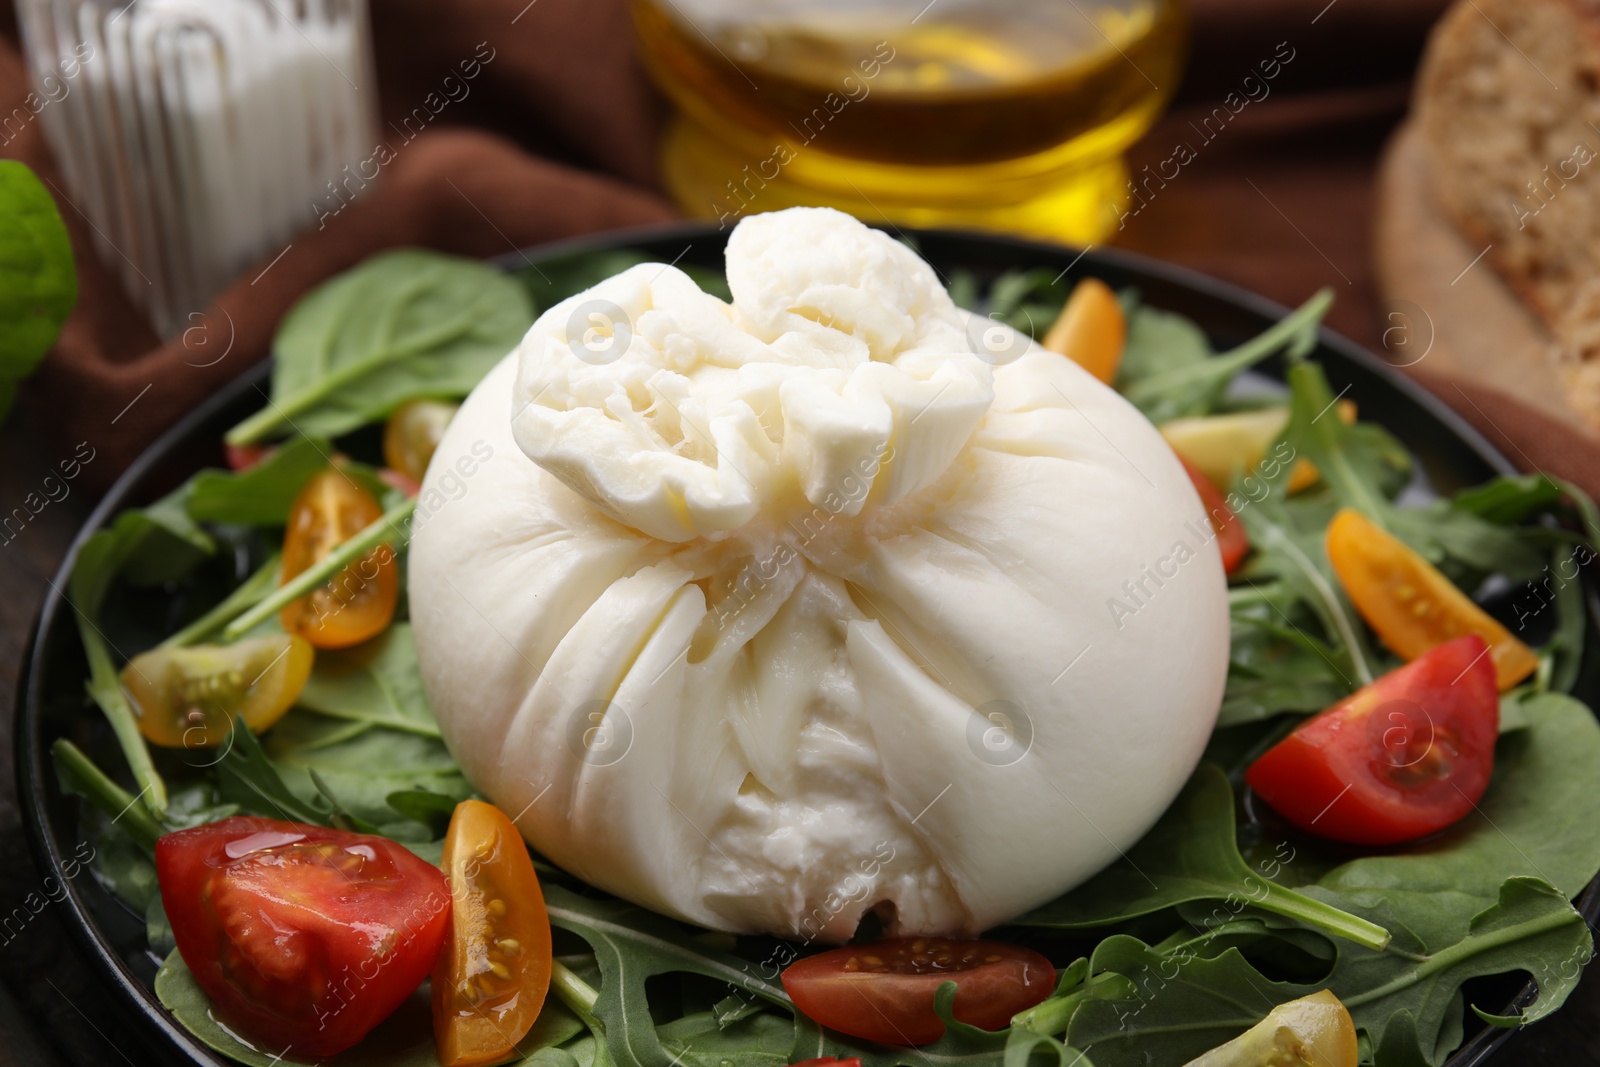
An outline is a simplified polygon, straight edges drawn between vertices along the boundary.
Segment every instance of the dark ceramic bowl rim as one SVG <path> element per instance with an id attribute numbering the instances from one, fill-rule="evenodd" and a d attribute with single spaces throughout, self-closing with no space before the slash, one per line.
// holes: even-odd
<path id="1" fill-rule="evenodd" d="M 143 479 L 219 411 L 262 389 L 270 370 L 270 360 L 248 369 L 169 429 L 132 463 L 93 510 L 76 537 L 36 617 L 25 650 L 13 727 L 19 805 L 37 867 L 60 881 L 65 891 L 63 916 L 71 938 L 142 1039 L 170 1063 L 224 1064 L 231 1063 L 199 1042 L 164 1009 L 107 940 L 73 878 L 62 876 L 66 856 L 49 814 L 49 791 L 56 789 L 48 751 L 41 740 L 45 643 L 41 639 L 61 612 L 71 610 L 63 591 L 82 543 L 124 507 Z M 1319 331 L 1319 346 L 1367 371 L 1437 421 L 1489 467 L 1500 473 L 1516 473 L 1516 469 L 1493 445 L 1444 402 L 1380 358 L 1325 327 Z M 1188 290 L 1202 298 L 1274 320 L 1291 310 L 1259 295 L 1199 272 L 1118 249 L 1097 248 L 1083 251 L 1066 269 L 1106 267 Z M 693 243 L 723 235 L 707 224 L 685 223 L 634 228 L 549 243 L 495 257 L 494 264 L 508 269 L 590 251 L 623 250 L 646 243 L 681 239 Z M 945 230 L 910 230 L 913 240 L 956 240 L 1015 255 L 1016 262 L 1060 258 L 1071 249 L 1009 236 Z M 1486 1027 L 1453 1053 L 1445 1067 L 1480 1067 L 1515 1031 Z M 1600 915 L 1600 879 L 1597 875 L 1575 904 L 1591 925 Z M 1538 987 L 1530 979 L 1513 1000 L 1508 1012 L 1534 1000 Z"/>

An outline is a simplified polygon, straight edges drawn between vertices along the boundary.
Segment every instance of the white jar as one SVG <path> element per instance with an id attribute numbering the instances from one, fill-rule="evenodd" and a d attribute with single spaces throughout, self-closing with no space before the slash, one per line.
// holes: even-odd
<path id="1" fill-rule="evenodd" d="M 312 226 L 343 169 L 369 157 L 376 142 L 377 94 L 365 0 L 20 0 L 19 11 L 38 115 L 68 185 L 62 191 L 91 224 L 100 256 L 165 337 L 173 335 L 246 269 L 285 247 L 295 234 Z"/>

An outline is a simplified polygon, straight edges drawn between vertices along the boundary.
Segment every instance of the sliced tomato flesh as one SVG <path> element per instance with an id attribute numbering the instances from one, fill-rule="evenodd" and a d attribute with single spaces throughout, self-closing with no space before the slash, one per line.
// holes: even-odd
<path id="1" fill-rule="evenodd" d="M 552 970 L 552 935 L 542 891 L 527 848 L 513 822 L 495 806 L 470 799 L 456 806 L 446 835 L 442 860 L 453 898 L 451 933 L 435 966 L 432 989 L 435 1042 L 442 1067 L 475 1067 L 499 1062 L 511 1054 L 533 1026 L 547 997 Z"/>
<path id="2" fill-rule="evenodd" d="M 362 558 L 350 564 L 322 586 L 289 604 L 279 614 L 285 631 L 296 634 L 318 648 L 337 649 L 357 644 L 381 633 L 391 622 L 398 601 L 398 568 L 394 551 L 383 543 Z M 334 549 L 383 515 L 376 498 L 344 472 L 334 467 L 314 475 L 296 497 L 286 526 L 280 578 L 285 583 L 330 554 Z"/>
<path id="3" fill-rule="evenodd" d="M 948 980 L 957 984 L 951 1015 L 958 1021 L 989 1030 L 1004 1029 L 1013 1015 L 1048 998 L 1056 979 L 1054 967 L 1041 954 L 1009 943 L 921 937 L 901 937 L 831 950 L 799 960 L 782 973 L 783 984 L 799 1010 L 819 1024 L 849 1035 L 888 1045 L 922 1045 L 938 1040 L 946 1029 L 935 1008 L 935 993 Z"/>
<path id="4" fill-rule="evenodd" d="M 1358 611 L 1394 653 L 1409 661 L 1461 634 L 1476 634 L 1488 644 L 1500 689 L 1511 688 L 1538 668 L 1539 656 L 1471 600 L 1440 571 L 1410 547 L 1360 513 L 1347 507 L 1337 513 L 1326 531 L 1326 553 L 1342 585 Z"/>
<path id="5" fill-rule="evenodd" d="M 1361 845 L 1389 845 L 1415 840 L 1443 829 L 1469 813 L 1487 788 L 1492 774 L 1499 719 L 1499 695 L 1488 645 L 1474 634 L 1448 642 L 1382 677 L 1305 722 L 1256 761 L 1245 774 L 1248 785 L 1291 824 L 1324 838 Z"/>
<path id="6" fill-rule="evenodd" d="M 412 994 L 432 967 L 449 924 L 450 896 L 440 871 L 392 840 L 322 827 L 246 816 L 239 816 L 162 836 L 155 857 L 162 901 L 183 959 L 221 1019 L 259 1046 L 295 1059 L 331 1056 L 354 1045 Z"/>
<path id="7" fill-rule="evenodd" d="M 1179 459 L 1199 495 L 1212 528 L 1216 535 L 1225 573 L 1231 575 L 1236 571 L 1250 551 L 1250 542 L 1242 522 L 1228 506 L 1222 493 L 1214 483 L 1180 455 Z"/>

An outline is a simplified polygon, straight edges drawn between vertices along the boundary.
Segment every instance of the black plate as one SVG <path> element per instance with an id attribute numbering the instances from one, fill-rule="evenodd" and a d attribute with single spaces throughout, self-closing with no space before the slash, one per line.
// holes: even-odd
<path id="1" fill-rule="evenodd" d="M 63 865 L 79 842 L 77 802 L 60 791 L 50 764 L 49 747 L 57 738 L 68 737 L 92 752 L 107 747 L 105 722 L 83 699 L 86 662 L 64 591 L 79 544 L 126 507 L 146 504 L 204 465 L 221 465 L 221 434 L 263 404 L 268 366 L 256 367 L 215 395 L 164 435 L 127 470 L 87 520 L 43 605 L 25 660 L 14 731 L 21 808 L 39 867 L 65 886 L 64 919 L 77 945 L 109 987 L 110 998 L 164 1063 L 225 1065 L 229 1062 L 200 1044 L 160 1006 L 151 988 L 159 961 L 146 950 L 144 922 L 92 878 L 64 878 Z M 1257 334 L 1288 312 L 1281 305 L 1204 275 L 1124 252 L 1103 249 L 1085 252 L 1004 237 L 922 230 L 911 235 L 922 255 L 942 273 L 964 267 L 984 279 L 1007 269 L 1043 267 L 1068 277 L 1095 275 L 1115 287 L 1136 286 L 1151 306 L 1183 314 L 1198 323 L 1218 346 L 1230 346 Z M 1387 426 L 1414 454 L 1418 473 L 1413 495 L 1447 494 L 1515 470 L 1487 441 L 1438 399 L 1352 341 L 1323 329 L 1315 353 L 1334 389 L 1357 400 L 1363 417 Z M 586 251 L 634 249 L 660 260 L 721 270 L 726 234 L 699 224 L 624 232 L 555 244 L 503 257 L 498 264 L 513 271 Z M 1483 1028 L 1448 1061 L 1449 1067 L 1479 1067 L 1516 1032 Z M 1578 696 L 1594 707 L 1600 700 L 1600 643 L 1589 642 Z M 1599 878 L 1580 897 L 1577 907 L 1592 924 L 1600 912 Z M 1500 995 L 1513 997 L 1508 1014 L 1534 998 L 1535 986 L 1511 983 Z M 1262 374 L 1279 378 L 1282 369 L 1271 361 L 1261 366 Z M 1592 592 L 1590 617 L 1600 619 Z M 1508 1062 L 1515 1048 L 1495 1060 Z"/>

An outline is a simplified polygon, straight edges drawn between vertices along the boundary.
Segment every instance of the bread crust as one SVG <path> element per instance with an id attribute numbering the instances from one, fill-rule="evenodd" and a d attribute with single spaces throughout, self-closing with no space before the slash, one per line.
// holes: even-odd
<path id="1" fill-rule="evenodd" d="M 1558 330 L 1581 286 L 1600 271 L 1600 0 L 1462 0 L 1446 12 L 1431 34 L 1418 77 L 1414 107 L 1428 145 L 1438 200 L 1461 233 L 1488 248 L 1487 259 L 1553 331 Z"/>

